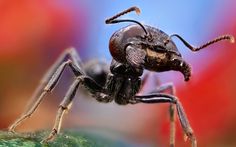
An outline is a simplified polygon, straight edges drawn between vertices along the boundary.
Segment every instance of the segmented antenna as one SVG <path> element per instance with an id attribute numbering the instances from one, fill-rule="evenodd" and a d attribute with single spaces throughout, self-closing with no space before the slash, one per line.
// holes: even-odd
<path id="1" fill-rule="evenodd" d="M 172 37 L 176 37 L 180 39 L 184 44 L 184 45 L 190 49 L 190 50 L 195 51 L 199 51 L 199 50 L 204 48 L 210 45 L 223 40 L 228 40 L 232 43 L 236 42 L 235 41 L 234 37 L 231 35 L 223 35 L 216 38 L 198 47 L 194 47 L 191 45 L 185 40 L 180 36 L 178 34 L 174 34 L 170 36 L 170 38 Z"/>
<path id="2" fill-rule="evenodd" d="M 133 11 L 137 12 L 135 13 L 139 15 L 141 12 L 139 8 L 134 6 L 135 7 L 130 7 L 130 8 L 119 13 L 114 16 L 110 17 L 112 18 L 106 19 L 105 23 L 107 24 L 111 23 L 111 21 L 125 14 L 129 13 Z"/>
<path id="3" fill-rule="evenodd" d="M 114 16 L 112 16 L 112 17 L 105 20 L 106 25 L 107 24 L 110 24 L 124 22 L 132 22 L 137 24 L 143 29 L 147 36 L 148 33 L 143 25 L 139 22 L 135 20 L 125 19 L 117 20 L 116 18 L 120 17 L 121 16 L 131 12 L 134 11 L 139 15 L 141 12 L 139 8 L 134 6 L 135 7 L 130 7 L 130 8 L 119 13 Z"/>

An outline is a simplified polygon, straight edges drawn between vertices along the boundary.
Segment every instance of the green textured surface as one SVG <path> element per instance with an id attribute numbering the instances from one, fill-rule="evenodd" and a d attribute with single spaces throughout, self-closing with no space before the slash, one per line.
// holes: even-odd
<path id="1" fill-rule="evenodd" d="M 44 138 L 48 136 L 49 132 L 50 131 L 40 131 L 33 133 L 12 133 L 8 132 L 0 131 L 0 147 L 55 147 L 102 147 L 119 146 L 116 141 L 106 138 L 92 135 L 84 133 L 73 131 L 66 131 L 59 134 L 55 140 L 46 144 L 46 143 L 42 144 L 40 143 Z"/>

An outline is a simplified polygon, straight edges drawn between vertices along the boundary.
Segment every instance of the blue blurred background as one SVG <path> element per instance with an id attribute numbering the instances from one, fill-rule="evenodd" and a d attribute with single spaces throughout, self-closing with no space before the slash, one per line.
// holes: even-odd
<path id="1" fill-rule="evenodd" d="M 143 23 L 159 28 L 168 34 L 177 33 L 194 45 L 199 45 L 221 34 L 232 34 L 236 37 L 236 2 L 232 0 L 222 1 L 218 0 L 180 1 L 138 0 L 134 1 L 128 0 L 113 1 L 103 0 L 97 2 L 90 0 L 79 1 L 73 0 L 69 1 L 61 0 L 54 1 L 4 0 L 0 2 L 0 68 L 0 128 L 6 128 L 21 113 L 43 74 L 53 63 L 61 52 L 66 48 L 72 46 L 76 48 L 84 62 L 96 58 L 110 63 L 111 57 L 108 48 L 109 39 L 113 32 L 129 24 L 105 25 L 104 20 L 123 10 L 136 5 L 141 9 L 141 13 L 138 17 L 134 12 L 122 17 L 135 19 Z M 235 146 L 236 129 L 235 125 L 236 121 L 235 107 L 236 103 L 235 95 L 236 79 L 236 60 L 235 56 L 236 46 L 227 42 L 221 42 L 196 53 L 189 51 L 179 40 L 175 39 L 177 45 L 184 58 L 192 65 L 193 75 L 188 83 L 184 82 L 181 74 L 176 72 L 169 72 L 158 74 L 162 82 L 174 82 L 177 90 L 177 95 L 183 103 L 199 142 L 199 146 Z M 90 98 L 84 93 L 78 92 L 78 98 L 75 102 L 70 113 L 65 118 L 62 128 L 97 128 L 119 132 L 123 138 L 142 144 L 159 144 L 167 147 L 169 134 L 168 105 L 156 105 L 118 106 L 114 104 L 99 104 Z M 46 99 L 32 118 L 19 127 L 19 131 L 29 131 L 51 127 L 54 119 L 57 107 L 73 79 L 69 71 L 63 76 L 62 80 L 52 94 Z M 189 146 L 188 142 L 184 143 L 181 130 L 177 119 L 177 146 Z M 150 82 L 156 77 L 152 75 Z"/>

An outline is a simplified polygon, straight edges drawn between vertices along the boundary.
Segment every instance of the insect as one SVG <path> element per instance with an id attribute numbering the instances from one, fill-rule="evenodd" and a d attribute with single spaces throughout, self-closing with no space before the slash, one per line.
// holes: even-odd
<path id="1" fill-rule="evenodd" d="M 129 19 L 116 19 L 125 14 L 134 11 L 140 14 L 140 9 L 136 7 L 132 7 L 113 16 L 105 21 L 106 24 L 112 24 L 124 22 L 130 22 L 135 23 L 120 29 L 111 36 L 109 43 L 109 49 L 113 58 L 111 62 L 109 71 L 103 70 L 105 72 L 98 72 L 96 71 L 88 73 L 88 71 L 92 71 L 93 66 L 89 66 L 85 69 L 76 50 L 73 48 L 68 49 L 63 52 L 42 79 L 41 83 L 36 90 L 33 96 L 36 100 L 30 108 L 24 113 L 9 127 L 9 131 L 13 131 L 17 126 L 33 114 L 45 96 L 54 89 L 60 78 L 66 66 L 70 67 L 76 77 L 67 92 L 59 106 L 55 121 L 54 126 L 49 136 L 44 139 L 43 142 L 53 140 L 60 131 L 62 119 L 64 114 L 71 106 L 77 90 L 80 85 L 85 87 L 88 91 L 98 102 L 107 103 L 114 101 L 120 105 L 144 103 L 154 104 L 159 103 L 170 103 L 170 121 L 171 125 L 170 140 L 170 146 L 172 147 L 176 144 L 174 138 L 175 134 L 174 123 L 175 109 L 176 107 L 178 117 L 184 133 L 185 135 L 191 142 L 192 147 L 196 147 L 197 143 L 196 138 L 188 120 L 182 104 L 175 95 L 173 84 L 159 85 L 151 92 L 147 94 L 139 94 L 145 84 L 148 75 L 143 74 L 144 70 L 159 72 L 174 70 L 182 73 L 186 82 L 189 80 L 191 75 L 191 69 L 189 64 L 185 61 L 183 59 L 174 42 L 173 43 L 172 37 L 177 37 L 187 47 L 192 51 L 198 51 L 212 44 L 222 40 L 228 40 L 233 43 L 234 41 L 234 37 L 230 35 L 223 35 L 208 42 L 199 47 L 193 47 L 178 34 L 168 35 L 159 29 L 146 25 L 144 25 L 135 20 Z M 94 77 L 98 77 L 103 76 L 105 80 L 95 80 Z M 165 90 L 170 90 L 170 94 L 164 93 Z M 98 68 L 102 69 L 101 64 L 97 64 Z M 144 76 L 143 81 L 141 78 L 142 74 Z"/>

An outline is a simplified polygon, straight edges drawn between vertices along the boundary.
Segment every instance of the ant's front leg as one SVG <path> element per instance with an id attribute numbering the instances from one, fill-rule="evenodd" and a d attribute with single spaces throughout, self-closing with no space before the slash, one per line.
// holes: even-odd
<path id="1" fill-rule="evenodd" d="M 175 141 L 175 113 L 174 104 L 172 103 L 171 102 L 169 108 L 170 124 L 170 146 L 173 147 L 174 147 Z M 172 95 L 175 96 L 175 88 L 173 84 L 174 83 L 168 83 L 161 85 L 156 89 L 149 93 L 159 93 L 168 92 Z M 158 80 L 157 83 L 159 83 Z"/>
<path id="2" fill-rule="evenodd" d="M 177 113 L 178 113 L 178 117 L 180 121 L 182 128 L 185 134 L 190 140 L 192 144 L 192 147 L 196 147 L 197 146 L 197 142 L 192 129 L 190 125 L 181 103 L 176 97 L 168 94 L 160 93 L 156 93 L 152 94 L 136 96 L 134 97 L 137 103 L 152 103 L 150 104 L 159 103 L 171 103 L 176 105 Z"/>
<path id="3" fill-rule="evenodd" d="M 157 87 L 157 88 L 151 91 L 150 93 L 162 93 L 166 92 L 170 93 L 170 94 L 175 96 L 175 88 L 173 84 L 172 83 L 168 83 L 161 85 L 160 86 L 160 82 L 158 78 L 157 77 L 153 78 L 155 79 L 155 83 Z M 169 108 L 170 124 L 170 146 L 173 147 L 175 143 L 175 113 L 174 104 L 172 103 L 171 102 Z M 152 73 L 148 72 L 149 73 L 145 73 L 142 82 L 143 80 L 139 93 L 142 94 L 147 83 L 147 79 L 151 76 L 149 75 L 153 75 Z M 130 103 L 134 103 L 136 102 L 132 102 Z"/>
<path id="4" fill-rule="evenodd" d="M 36 89 L 32 97 L 28 107 L 27 111 L 24 112 L 14 123 L 10 125 L 9 130 L 9 131 L 14 132 L 14 129 L 33 114 L 39 105 L 42 101 L 45 95 L 51 91 L 52 91 L 55 86 L 60 78 L 62 73 L 67 65 L 69 65 L 76 77 L 84 73 L 80 59 L 75 49 L 73 48 L 69 48 L 62 53 L 56 61 L 51 67 L 48 71 L 43 77 L 40 84 Z M 67 59 L 65 58 L 70 58 L 71 60 L 64 61 Z"/>

